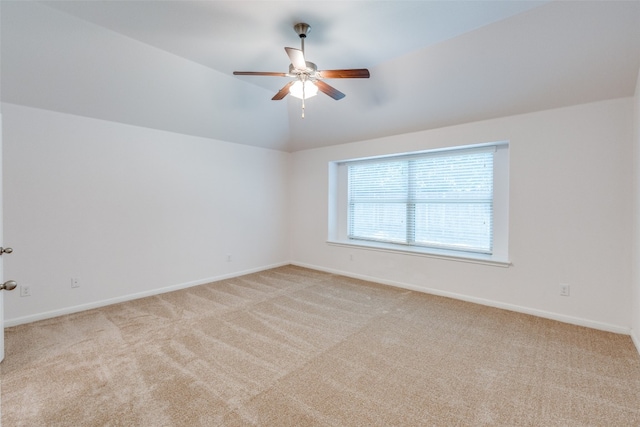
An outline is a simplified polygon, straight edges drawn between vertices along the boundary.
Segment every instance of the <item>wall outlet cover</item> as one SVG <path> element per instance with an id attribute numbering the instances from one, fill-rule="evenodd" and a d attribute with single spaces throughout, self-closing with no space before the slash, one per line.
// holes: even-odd
<path id="1" fill-rule="evenodd" d="M 26 285 L 21 285 L 20 288 L 20 296 L 22 297 L 26 297 L 31 296 L 31 290 L 30 286 Z"/>

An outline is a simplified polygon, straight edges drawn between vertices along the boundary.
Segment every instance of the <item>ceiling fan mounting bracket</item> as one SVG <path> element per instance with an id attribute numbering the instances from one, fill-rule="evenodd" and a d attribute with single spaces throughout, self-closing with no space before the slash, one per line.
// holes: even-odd
<path id="1" fill-rule="evenodd" d="M 309 24 L 305 23 L 298 23 L 293 26 L 295 32 L 297 33 L 300 38 L 306 38 L 307 33 L 310 32 L 311 28 Z"/>

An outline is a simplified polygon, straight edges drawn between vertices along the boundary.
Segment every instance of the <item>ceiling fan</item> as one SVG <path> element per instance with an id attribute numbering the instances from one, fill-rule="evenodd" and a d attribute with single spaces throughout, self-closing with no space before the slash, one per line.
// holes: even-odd
<path id="1" fill-rule="evenodd" d="M 302 99 L 302 118 L 304 118 L 304 100 L 316 95 L 318 91 L 322 92 L 334 99 L 339 100 L 345 97 L 346 95 L 323 81 L 323 79 L 346 78 L 369 78 L 370 76 L 368 69 L 348 69 L 326 70 L 318 70 L 316 64 L 306 61 L 304 54 L 304 41 L 311 28 L 309 24 L 303 23 L 294 24 L 294 30 L 299 36 L 301 40 L 301 49 L 285 47 L 285 50 L 291 62 L 288 73 L 276 72 L 264 72 L 234 71 L 233 75 L 274 76 L 292 78 L 271 100 L 281 100 L 289 93 L 293 96 Z"/>

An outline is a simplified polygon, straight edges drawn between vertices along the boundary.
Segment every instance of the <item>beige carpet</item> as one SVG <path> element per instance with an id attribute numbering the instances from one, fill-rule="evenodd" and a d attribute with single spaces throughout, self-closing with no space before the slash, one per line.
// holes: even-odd
<path id="1" fill-rule="evenodd" d="M 582 328 L 530 316 L 289 266 L 99 309 L 6 329 L 6 360 L 2 364 L 2 426 L 14 426 L 376 426 L 636 426 L 640 425 L 640 358 L 629 337 Z"/>

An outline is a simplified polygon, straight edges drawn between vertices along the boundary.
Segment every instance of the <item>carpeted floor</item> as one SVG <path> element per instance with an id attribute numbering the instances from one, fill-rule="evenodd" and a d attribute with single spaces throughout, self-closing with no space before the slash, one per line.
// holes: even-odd
<path id="1" fill-rule="evenodd" d="M 408 291 L 296 267 L 288 266 L 149 298 L 11 328 L 6 330 L 6 358 L 2 366 L 2 426 L 399 426 L 640 426 L 640 358 L 629 337 L 575 326 L 455 300 Z"/>

